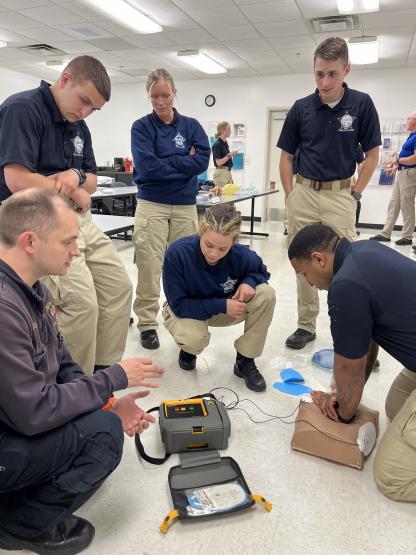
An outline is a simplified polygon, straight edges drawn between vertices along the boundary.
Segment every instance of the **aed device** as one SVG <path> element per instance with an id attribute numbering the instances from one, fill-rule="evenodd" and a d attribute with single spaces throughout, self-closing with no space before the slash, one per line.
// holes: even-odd
<path id="1" fill-rule="evenodd" d="M 159 424 L 161 437 L 166 449 L 166 456 L 160 459 L 151 457 L 145 453 L 141 440 L 140 435 L 136 435 L 136 446 L 143 459 L 154 464 L 161 464 L 168 458 L 170 454 L 204 450 L 219 450 L 226 449 L 231 432 L 231 424 L 229 416 L 223 403 L 219 401 L 211 393 L 183 400 L 167 400 L 162 402 L 159 407 L 154 407 L 147 412 L 159 411 Z"/>

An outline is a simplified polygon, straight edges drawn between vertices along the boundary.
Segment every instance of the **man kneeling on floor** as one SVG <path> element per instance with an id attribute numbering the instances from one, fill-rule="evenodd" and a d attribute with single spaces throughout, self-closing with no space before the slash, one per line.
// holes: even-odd
<path id="1" fill-rule="evenodd" d="M 0 397 L 0 549 L 13 550 L 27 549 L 38 554 L 53 553 L 71 555 L 81 552 L 93 539 L 94 527 L 87 521 L 72 514 L 89 499 L 118 465 L 122 456 L 123 430 L 129 435 L 142 432 L 154 420 L 135 404 L 135 399 L 146 396 L 148 391 L 129 394 L 119 399 L 110 398 L 113 391 L 135 386 L 158 387 L 147 379 L 162 377 L 163 370 L 148 359 L 130 358 L 90 376 L 85 374 L 69 355 L 58 329 L 55 309 L 49 291 L 38 280 L 48 274 L 65 275 L 73 258 L 79 255 L 76 239 L 79 233 L 79 224 L 75 213 L 63 198 L 48 190 L 30 189 L 13 195 L 0 207 L 0 326 L 1 332 L 0 355 L 1 380 Z"/>
<path id="2" fill-rule="evenodd" d="M 335 355 L 333 373 L 336 386 L 336 393 L 313 392 L 312 397 L 323 413 L 331 419 L 345 423 L 352 422 L 363 392 L 364 385 L 371 372 L 380 346 L 405 367 L 393 381 L 386 400 L 386 414 L 392 421 L 379 445 L 374 462 L 374 477 L 381 491 L 391 499 L 403 501 L 416 501 L 416 262 L 385 246 L 368 240 L 352 243 L 336 234 L 330 227 L 314 224 L 303 228 L 295 237 L 289 248 L 288 254 L 295 271 L 305 276 L 309 284 L 328 291 L 328 304 Z"/>
<path id="3" fill-rule="evenodd" d="M 270 275 L 260 257 L 253 251 L 237 242 L 240 231 L 241 216 L 233 204 L 219 204 L 206 210 L 200 221 L 199 234 L 178 239 L 167 249 L 163 269 L 163 285 L 167 301 L 163 309 L 164 323 L 180 349 L 179 366 L 185 370 L 194 370 L 197 357 L 210 342 L 209 326 L 223 327 L 244 322 L 244 334 L 235 341 L 236 357 L 233 374 L 244 379 L 247 387 L 255 391 L 266 390 L 266 382 L 256 366 L 254 359 L 261 356 L 275 307 L 275 291 L 267 283 Z"/>

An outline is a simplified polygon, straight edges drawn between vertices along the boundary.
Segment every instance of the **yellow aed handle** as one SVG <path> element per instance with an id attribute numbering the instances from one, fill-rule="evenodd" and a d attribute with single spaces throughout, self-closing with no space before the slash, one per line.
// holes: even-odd
<path id="1" fill-rule="evenodd" d="M 159 527 L 160 531 L 165 534 L 168 532 L 170 523 L 174 520 L 179 517 L 179 511 L 176 509 L 169 512 L 169 513 L 162 523 Z"/>
<path id="2" fill-rule="evenodd" d="M 272 509 L 272 504 L 268 501 L 262 496 L 254 494 L 251 495 L 251 496 L 254 501 L 260 504 L 263 504 L 266 510 L 266 511 L 270 512 Z"/>

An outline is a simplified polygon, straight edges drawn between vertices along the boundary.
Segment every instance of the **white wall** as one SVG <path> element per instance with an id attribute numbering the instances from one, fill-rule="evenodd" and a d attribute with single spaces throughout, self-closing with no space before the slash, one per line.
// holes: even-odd
<path id="1" fill-rule="evenodd" d="M 268 107 L 281 108 L 290 107 L 296 99 L 311 93 L 314 89 L 313 73 L 309 74 L 237 79 L 213 79 L 176 82 L 178 93 L 176 104 L 179 111 L 203 122 L 226 120 L 247 122 L 245 183 L 264 184 L 265 169 L 266 111 Z M 101 165 L 115 156 L 122 156 L 130 154 L 130 129 L 133 121 L 151 110 L 143 84 L 134 85 L 115 85 L 110 103 L 89 118 L 88 123 L 92 134 L 97 163 Z M 416 68 L 383 70 L 353 70 L 347 80 L 349 86 L 369 93 L 373 99 L 381 118 L 404 117 L 410 112 L 416 110 Z M 390 187 L 369 186 L 364 197 L 361 222 L 383 224 L 390 192 Z M 38 79 L 1 69 L 0 98 L 22 89 L 36 86 Z M 207 94 L 214 94 L 217 103 L 210 109 L 205 106 L 204 99 Z M 256 213 L 261 214 L 260 201 Z"/>

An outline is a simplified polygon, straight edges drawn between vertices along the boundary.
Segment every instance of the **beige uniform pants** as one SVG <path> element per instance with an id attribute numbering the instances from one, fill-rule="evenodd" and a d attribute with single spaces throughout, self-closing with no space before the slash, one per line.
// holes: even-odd
<path id="1" fill-rule="evenodd" d="M 352 196 L 349 188 L 338 190 L 325 190 L 317 191 L 303 184 L 295 183 L 294 187 L 287 197 L 286 202 L 288 214 L 288 242 L 289 246 L 297 231 L 308 225 L 320 223 L 330 226 L 339 236 L 354 240 L 356 236 L 355 226 L 356 202 Z M 298 311 L 298 327 L 312 333 L 315 333 L 316 319 L 319 313 L 319 301 L 318 294 L 315 288 L 311 287 L 303 276 L 297 275 Z"/>
<path id="2" fill-rule="evenodd" d="M 227 167 L 221 167 L 215 169 L 213 176 L 214 185 L 217 186 L 223 187 L 227 184 L 230 183 L 234 183 L 232 177 L 230 169 Z"/>
<path id="3" fill-rule="evenodd" d="M 112 242 L 92 221 L 91 214 L 78 214 L 80 232 L 77 242 L 80 253 L 79 257 L 74 258 L 66 276 L 48 276 L 42 280 L 51 292 L 57 309 L 58 322 L 66 345 L 73 359 L 88 373 L 92 373 L 95 365 L 110 365 L 121 360 L 124 352 L 130 317 L 132 294 L 132 284 Z"/>
<path id="4" fill-rule="evenodd" d="M 374 476 L 377 484 L 383 494 L 394 500 L 401 501 L 416 501 L 416 373 L 403 369 L 393 382 L 386 400 L 386 413 L 388 417 L 393 419 L 382 439 L 377 450 L 374 462 Z"/>
<path id="5" fill-rule="evenodd" d="M 386 238 L 390 238 L 401 209 L 403 220 L 402 237 L 410 240 L 412 239 L 415 226 L 415 207 L 416 185 L 416 168 L 411 168 L 407 170 L 403 169 L 397 172 L 395 184 L 394 184 L 390 201 L 388 207 L 387 218 L 381 234 Z"/>
<path id="6" fill-rule="evenodd" d="M 174 339 L 179 348 L 188 353 L 195 355 L 199 355 L 209 343 L 210 339 L 209 326 L 220 327 L 230 326 L 244 321 L 244 333 L 234 343 L 236 351 L 247 358 L 256 358 L 262 354 L 269 327 L 272 320 L 276 300 L 274 289 L 266 284 L 261 284 L 256 287 L 256 293 L 252 300 L 247 303 L 247 312 L 241 319 L 235 319 L 225 314 L 218 314 L 207 320 L 200 320 L 181 318 L 176 317 L 166 302 L 163 309 L 164 324 Z"/>
<path id="7" fill-rule="evenodd" d="M 197 232 L 197 213 L 195 205 L 171 205 L 155 203 L 143 200 L 139 200 L 136 208 L 133 240 L 135 247 L 136 264 L 138 269 L 138 282 L 136 292 L 136 297 L 133 308 L 139 320 L 137 326 L 140 332 L 153 329 L 157 329 L 158 325 L 156 319 L 159 309 L 160 285 L 160 279 L 165 252 L 167 247 L 176 240 L 182 237 L 192 235 Z"/>

